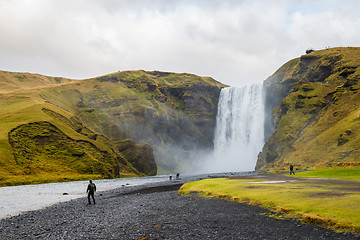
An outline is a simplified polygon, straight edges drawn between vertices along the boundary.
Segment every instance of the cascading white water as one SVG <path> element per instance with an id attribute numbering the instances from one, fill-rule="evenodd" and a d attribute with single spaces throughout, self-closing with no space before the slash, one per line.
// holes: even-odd
<path id="1" fill-rule="evenodd" d="M 214 140 L 214 160 L 207 164 L 208 171 L 218 172 L 241 171 L 254 171 L 258 153 L 260 152 L 264 144 L 264 105 L 263 88 L 262 84 L 254 84 L 240 88 L 231 87 L 222 89 L 219 100 Z"/>

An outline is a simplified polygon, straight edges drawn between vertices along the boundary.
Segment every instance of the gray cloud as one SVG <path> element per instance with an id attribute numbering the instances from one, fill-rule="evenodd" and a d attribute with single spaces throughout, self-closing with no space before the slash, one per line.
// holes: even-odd
<path id="1" fill-rule="evenodd" d="M 182 0 L 157 0 L 153 1 L 141 0 L 65 0 L 61 1 L 49 0 L 22 1 L 18 0 L 0 0 L 0 69 L 12 71 L 22 71 L 73 78 L 84 78 L 93 77 L 121 70 L 137 69 L 187 72 L 205 76 L 211 76 L 222 82 L 235 86 L 262 81 L 284 63 L 292 58 L 300 56 L 308 47 L 323 48 L 330 46 L 356 46 L 359 42 L 360 17 L 358 13 L 360 9 L 356 1 L 295 1 L 285 0 L 273 2 L 262 0 L 254 1 Z"/>

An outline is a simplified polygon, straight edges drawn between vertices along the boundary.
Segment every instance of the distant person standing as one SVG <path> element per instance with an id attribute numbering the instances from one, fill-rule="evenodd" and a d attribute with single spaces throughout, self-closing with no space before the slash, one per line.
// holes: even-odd
<path id="1" fill-rule="evenodd" d="M 169 175 L 169 179 L 171 182 L 172 178 L 172 174 Z"/>
<path id="2" fill-rule="evenodd" d="M 290 175 L 293 175 L 291 174 L 295 175 L 295 172 L 293 170 L 293 166 L 294 165 L 290 164 Z"/>
<path id="3" fill-rule="evenodd" d="M 90 178 L 89 183 L 89 184 L 87 188 L 88 198 L 88 204 L 91 204 L 90 197 L 91 196 L 93 200 L 93 203 L 96 204 L 94 195 L 96 191 L 96 186 L 92 181 Z"/>

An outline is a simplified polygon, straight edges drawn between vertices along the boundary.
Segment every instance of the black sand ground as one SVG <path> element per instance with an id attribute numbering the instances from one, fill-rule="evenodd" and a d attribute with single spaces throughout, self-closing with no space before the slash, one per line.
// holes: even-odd
<path id="1" fill-rule="evenodd" d="M 268 217 L 263 214 L 270 212 L 261 208 L 218 199 L 206 199 L 196 195 L 190 196 L 182 196 L 177 194 L 177 190 L 183 182 L 179 181 L 170 181 L 165 183 L 151 184 L 135 187 L 128 187 L 106 192 L 96 196 L 97 205 L 86 205 L 87 199 L 83 198 L 63 203 L 44 209 L 1 220 L 0 225 L 0 239 L 298 239 L 360 239 L 351 233 L 336 233 L 330 230 L 316 226 L 302 224 L 296 220 L 281 220 Z"/>

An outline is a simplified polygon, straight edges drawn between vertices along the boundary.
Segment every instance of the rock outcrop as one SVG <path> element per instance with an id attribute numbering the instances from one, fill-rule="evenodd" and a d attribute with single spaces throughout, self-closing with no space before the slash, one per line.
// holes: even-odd
<path id="1" fill-rule="evenodd" d="M 147 175 L 156 175 L 157 173 L 157 167 L 154 155 L 153 154 L 153 150 L 150 144 L 137 145 L 135 141 L 128 139 L 126 140 L 120 141 L 118 144 L 118 149 L 133 166 L 141 172 L 146 174 Z"/>

